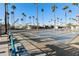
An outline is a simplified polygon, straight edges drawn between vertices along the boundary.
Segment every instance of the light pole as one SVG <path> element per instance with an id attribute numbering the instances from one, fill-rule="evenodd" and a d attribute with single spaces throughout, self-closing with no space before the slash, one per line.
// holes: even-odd
<path id="1" fill-rule="evenodd" d="M 6 3 L 4 4 L 5 8 L 5 20 L 4 18 L 5 22 L 5 34 L 7 34 L 7 20 L 8 14 L 7 16 L 8 10 L 8 3 Z"/>

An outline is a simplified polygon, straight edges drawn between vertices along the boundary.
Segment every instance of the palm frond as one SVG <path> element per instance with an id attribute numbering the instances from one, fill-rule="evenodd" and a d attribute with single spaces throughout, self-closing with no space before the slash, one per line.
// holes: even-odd
<path id="1" fill-rule="evenodd" d="M 69 7 L 68 6 L 64 6 L 63 9 L 64 10 L 68 9 Z"/>
<path id="2" fill-rule="evenodd" d="M 78 6 L 79 4 L 79 3 L 72 3 L 72 5 Z"/>
<path id="3" fill-rule="evenodd" d="M 55 4 L 53 6 L 52 4 L 51 10 L 52 8 L 52 12 L 56 11 L 57 7 L 58 8 Z"/>

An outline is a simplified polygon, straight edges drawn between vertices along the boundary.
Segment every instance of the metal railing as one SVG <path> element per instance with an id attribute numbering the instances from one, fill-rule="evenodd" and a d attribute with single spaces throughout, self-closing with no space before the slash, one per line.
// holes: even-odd
<path id="1" fill-rule="evenodd" d="M 9 34 L 9 38 L 10 44 L 10 55 L 12 56 L 16 56 L 17 55 L 15 47 L 15 38 L 13 38 L 13 36 L 11 32 L 7 33 Z"/>
<path id="2" fill-rule="evenodd" d="M 13 36 L 11 32 L 7 33 L 9 34 L 9 38 L 10 46 L 10 54 L 8 55 L 14 56 L 18 56 L 16 55 L 23 56 L 30 56 L 29 51 L 28 53 L 27 48 L 26 50 L 22 43 L 18 42 L 16 42 L 16 40 Z"/>

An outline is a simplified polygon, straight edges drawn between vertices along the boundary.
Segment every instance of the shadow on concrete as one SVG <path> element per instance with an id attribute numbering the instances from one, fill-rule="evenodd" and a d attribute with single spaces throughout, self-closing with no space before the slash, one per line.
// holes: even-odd
<path id="1" fill-rule="evenodd" d="M 2 41 L 4 42 L 0 42 L 0 45 L 7 44 L 10 42 L 8 41 Z"/>
<path id="2" fill-rule="evenodd" d="M 77 43 L 71 43 L 74 44 L 79 45 L 79 42 L 75 42 Z"/>
<path id="3" fill-rule="evenodd" d="M 33 37 L 35 38 L 28 36 L 30 35 L 20 34 L 23 35 L 25 37 L 26 37 L 31 40 L 39 43 L 41 42 L 45 42 L 52 41 L 54 40 L 46 40 L 44 39 L 50 38 L 52 37 Z"/>
<path id="4" fill-rule="evenodd" d="M 79 56 L 79 49 L 78 48 L 75 48 L 67 45 L 69 45 L 61 44 L 61 45 L 54 45 L 52 44 L 52 45 L 47 44 L 45 48 L 53 49 L 50 51 L 49 50 L 41 50 L 44 49 L 44 48 L 40 48 L 33 44 L 33 43 L 29 42 L 30 43 L 37 48 L 36 49 L 39 49 L 41 52 L 38 51 L 35 51 L 31 53 L 32 56 L 39 55 L 40 56 L 40 54 L 46 54 L 45 56 L 53 56 L 54 54 L 55 56 Z M 41 43 L 40 42 L 43 42 L 40 40 L 40 38 L 37 38 L 35 39 L 35 38 L 31 38 L 28 36 L 22 34 L 24 37 L 28 37 L 28 39 L 32 40 L 33 41 Z M 27 40 L 27 39 L 22 39 L 22 40 Z M 63 45 L 63 46 L 62 45 Z M 62 47 L 61 46 L 62 46 Z"/>
<path id="5" fill-rule="evenodd" d="M 5 53 L 5 51 L 1 51 L 0 54 L 3 53 Z"/>
<path id="6" fill-rule="evenodd" d="M 51 49 L 56 51 L 56 56 L 79 56 L 79 49 L 73 47 L 69 47 L 63 48 L 53 45 L 46 45 L 47 47 Z"/>

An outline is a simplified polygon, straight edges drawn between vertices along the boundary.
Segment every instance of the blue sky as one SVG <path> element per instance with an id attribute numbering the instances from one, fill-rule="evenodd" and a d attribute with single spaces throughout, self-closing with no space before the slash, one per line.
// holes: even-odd
<path id="1" fill-rule="evenodd" d="M 30 22 L 29 18 L 27 17 L 31 16 L 35 16 L 36 18 L 36 7 L 34 3 L 16 3 L 15 6 L 16 4 L 15 17 L 15 21 L 17 18 L 21 19 L 19 18 L 22 18 L 22 15 L 20 15 L 24 12 L 27 16 L 25 20 L 23 21 L 19 20 L 16 24 L 25 24 Z M 39 10 L 38 8 L 39 20 L 39 24 L 42 25 L 43 24 L 43 20 L 44 22 L 44 24 L 49 24 L 48 20 L 49 22 L 52 18 L 54 20 L 53 16 L 53 12 L 51 10 L 51 5 L 53 4 L 49 3 L 45 3 L 43 4 L 42 3 L 38 4 L 38 6 Z M 75 22 L 71 20 L 68 19 L 71 17 L 75 18 L 75 15 L 79 13 L 78 9 L 75 5 L 74 7 L 71 3 L 58 3 L 55 5 L 59 8 L 56 10 L 56 17 L 59 17 L 61 19 L 62 17 L 62 21 L 61 22 L 65 23 L 65 17 L 64 19 L 65 15 L 64 17 L 64 11 L 61 9 L 65 6 L 69 6 L 69 9 L 67 11 L 71 9 L 72 11 L 72 13 L 68 15 L 67 13 L 67 18 L 68 22 Z M 0 20 L 0 24 L 2 22 L 4 22 L 4 9 L 4 4 L 0 4 L 0 19 L 3 19 L 1 22 Z M 11 3 L 9 6 L 9 10 L 8 8 L 10 15 L 10 23 L 15 22 L 12 20 L 11 19 Z M 44 20 L 43 19 L 42 21 L 42 16 L 41 9 L 44 8 Z M 31 20 L 32 23 L 33 19 L 33 17 Z M 52 23 L 53 23 L 53 22 L 52 21 Z"/>

